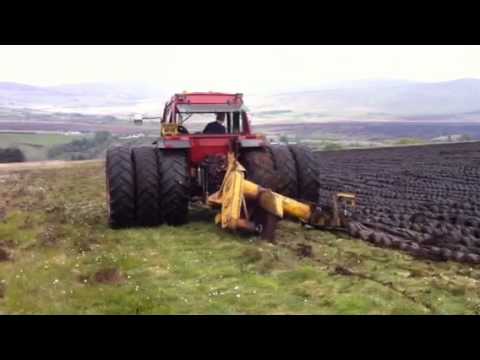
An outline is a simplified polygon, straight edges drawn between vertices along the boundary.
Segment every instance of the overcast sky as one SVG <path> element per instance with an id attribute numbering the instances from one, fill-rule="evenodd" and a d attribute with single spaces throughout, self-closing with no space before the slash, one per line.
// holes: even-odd
<path id="1" fill-rule="evenodd" d="M 242 92 L 281 90 L 300 88 L 314 88 L 336 81 L 387 78 L 427 81 L 439 81 L 470 77 L 480 78 L 480 46 L 259 46 L 58 46 L 39 46 L 0 46 L 0 81 L 11 81 L 37 85 L 55 85 L 68 83 L 124 81 L 146 81 L 169 89 L 193 91 L 197 90 L 244 91 Z"/>

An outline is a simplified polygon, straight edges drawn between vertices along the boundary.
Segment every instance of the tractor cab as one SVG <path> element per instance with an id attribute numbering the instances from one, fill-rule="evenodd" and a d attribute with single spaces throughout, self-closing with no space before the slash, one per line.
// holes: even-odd
<path id="1" fill-rule="evenodd" d="M 264 145 L 266 141 L 265 136 L 252 134 L 247 108 L 244 104 L 242 94 L 232 94 L 207 92 L 209 93 L 184 93 L 175 95 L 166 103 L 161 121 L 161 136 L 157 144 L 159 148 L 190 149 L 189 161 L 192 166 L 198 166 L 208 155 L 221 155 L 226 156 L 229 151 L 235 151 L 243 147 L 259 147 Z M 220 133 L 206 133 L 205 130 L 207 125 L 216 121 L 219 114 L 224 120 L 222 125 L 225 130 Z"/>
<path id="2" fill-rule="evenodd" d="M 250 134 L 250 125 L 246 107 L 243 103 L 242 94 L 204 93 L 175 94 L 170 101 L 166 104 L 161 122 L 162 136 L 169 136 L 179 134 L 200 135 L 204 134 L 204 129 L 207 124 L 214 121 L 217 115 L 222 114 L 225 120 L 224 125 L 226 135 L 242 135 Z"/>

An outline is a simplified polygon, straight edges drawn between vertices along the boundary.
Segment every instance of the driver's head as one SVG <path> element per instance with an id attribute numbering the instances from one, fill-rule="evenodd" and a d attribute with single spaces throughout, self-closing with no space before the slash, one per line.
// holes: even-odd
<path id="1" fill-rule="evenodd" d="M 225 119 L 225 113 L 217 113 L 216 116 L 216 121 L 223 123 Z"/>

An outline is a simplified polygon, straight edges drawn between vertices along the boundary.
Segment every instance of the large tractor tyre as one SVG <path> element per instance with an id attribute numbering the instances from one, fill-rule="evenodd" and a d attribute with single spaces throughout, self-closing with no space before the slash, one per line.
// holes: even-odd
<path id="1" fill-rule="evenodd" d="M 254 149 L 243 149 L 239 157 L 239 161 L 245 168 L 247 172 L 245 178 L 263 187 L 276 191 L 278 180 L 275 172 L 275 168 L 272 155 L 269 150 L 262 148 L 256 148 Z"/>
<path id="2" fill-rule="evenodd" d="M 160 204 L 160 191 L 159 176 L 157 160 L 157 149 L 151 146 L 140 146 L 132 149 L 132 158 L 135 170 L 136 188 L 136 223 L 140 226 L 159 226 L 163 221 Z"/>
<path id="3" fill-rule="evenodd" d="M 319 167 L 315 155 L 311 149 L 302 145 L 289 145 L 289 148 L 294 157 L 298 176 L 298 197 L 303 200 L 315 203 L 318 201 L 319 195 Z"/>
<path id="4" fill-rule="evenodd" d="M 271 145 L 269 149 L 271 151 L 275 168 L 277 175 L 277 184 L 276 191 L 281 194 L 288 197 L 297 198 L 298 196 L 298 181 L 295 158 L 294 158 L 287 145 Z"/>
<path id="5" fill-rule="evenodd" d="M 115 228 L 123 228 L 135 226 L 135 173 L 131 157 L 131 151 L 129 147 L 125 146 L 117 146 L 108 149 L 106 156 L 106 175 L 107 197 L 108 221 L 110 227 Z"/>
<path id="6" fill-rule="evenodd" d="M 188 168 L 187 155 L 184 151 L 178 150 L 159 150 L 157 153 L 160 178 L 160 207 L 162 211 L 164 220 L 170 225 L 176 226 L 181 225 L 187 222 L 189 201 L 190 199 L 191 186 Z"/>

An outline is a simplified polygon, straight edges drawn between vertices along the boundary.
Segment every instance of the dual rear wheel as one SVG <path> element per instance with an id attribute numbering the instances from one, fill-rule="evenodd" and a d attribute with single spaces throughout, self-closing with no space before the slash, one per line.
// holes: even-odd
<path id="1" fill-rule="evenodd" d="M 107 152 L 106 167 L 107 191 L 107 203 L 109 219 L 109 225 L 113 228 L 123 228 L 137 226 L 143 226 L 147 227 L 160 225 L 165 222 L 169 225 L 181 225 L 187 221 L 190 187 L 190 180 L 188 175 L 187 154 L 180 150 L 173 150 L 165 151 L 152 146 L 144 146 L 131 148 L 126 146 L 111 147 Z"/>
<path id="2" fill-rule="evenodd" d="M 247 171 L 246 178 L 255 183 L 263 187 L 271 189 L 276 192 L 288 197 L 299 199 L 304 201 L 317 203 L 319 195 L 319 178 L 318 163 L 314 153 L 310 148 L 300 145 L 271 145 L 262 149 L 254 149 L 247 151 L 240 156 L 240 161 Z"/>
<path id="3" fill-rule="evenodd" d="M 106 171 L 109 224 L 112 228 L 123 228 L 137 226 L 151 227 L 165 223 L 176 226 L 187 222 L 191 187 L 186 150 L 165 150 L 150 146 L 131 147 L 125 146 L 117 146 L 107 150 Z M 238 159 L 247 171 L 246 178 L 257 184 L 286 196 L 314 203 L 318 201 L 319 178 L 317 161 L 313 152 L 308 147 L 297 145 L 272 145 L 262 148 L 244 149 Z"/>

